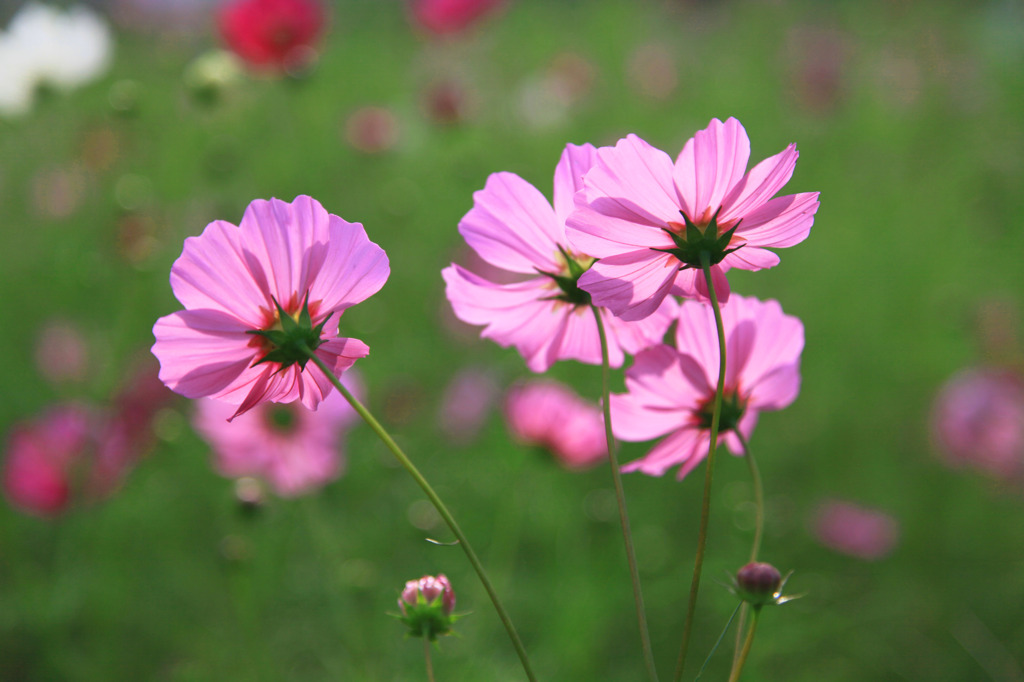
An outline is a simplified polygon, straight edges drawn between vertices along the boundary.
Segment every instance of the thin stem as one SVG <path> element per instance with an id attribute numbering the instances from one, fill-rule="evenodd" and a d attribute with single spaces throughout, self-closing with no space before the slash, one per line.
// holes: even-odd
<path id="1" fill-rule="evenodd" d="M 739 659 L 733 669 L 728 682 L 737 682 L 739 678 L 751 648 L 758 622 L 760 613 L 760 608 L 754 608 L 749 630 Z"/>
<path id="2" fill-rule="evenodd" d="M 323 360 L 307 348 L 308 357 L 320 368 L 342 395 L 391 451 L 424 492 L 454 535 L 490 598 L 521 662 L 528 679 L 532 682 L 536 682 L 526 652 L 511 620 L 503 606 L 474 550 L 444 503 L 423 476 L 388 433 L 373 416 L 348 390 L 333 373 Z"/>
<path id="3" fill-rule="evenodd" d="M 427 675 L 428 682 L 435 682 L 432 663 L 431 652 L 431 643 L 428 637 L 423 637 L 425 658 Z"/>
<path id="4" fill-rule="evenodd" d="M 621 477 L 616 451 L 611 419 L 609 377 L 610 372 L 608 347 L 606 334 L 599 308 L 591 306 L 596 320 L 602 352 L 602 398 L 607 449 L 617 503 L 627 559 L 632 585 L 643 655 L 649 678 L 654 682 L 658 681 L 657 671 L 653 656 L 634 548 Z"/>
<path id="5" fill-rule="evenodd" d="M 679 682 L 682 678 L 691 635 L 706 546 L 712 484 L 726 368 L 726 342 L 721 312 L 712 280 L 710 266 L 710 253 L 701 251 L 701 264 L 709 292 L 709 297 L 714 313 L 719 340 L 720 366 L 710 429 L 710 441 L 706 467 L 702 506 L 694 569 L 688 600 L 687 612 L 674 681 Z"/>
<path id="6" fill-rule="evenodd" d="M 750 562 L 756 562 L 763 536 L 764 520 L 765 516 L 763 486 L 758 466 L 742 433 L 737 430 L 733 432 L 740 441 L 751 475 L 754 493 L 756 511 L 755 516 L 755 529 L 750 558 Z M 742 635 L 749 609 L 748 604 L 744 601 L 736 632 L 733 659 L 733 667 L 737 664 L 740 655 Z"/>
<path id="7" fill-rule="evenodd" d="M 720 645 L 731 625 L 737 613 L 740 609 L 740 605 L 739 603 L 732 613 L 727 623 L 719 637 L 716 641 L 705 660 L 694 681 L 697 682 L 701 677 L 714 654 Z M 745 606 L 746 602 L 741 603 Z"/>

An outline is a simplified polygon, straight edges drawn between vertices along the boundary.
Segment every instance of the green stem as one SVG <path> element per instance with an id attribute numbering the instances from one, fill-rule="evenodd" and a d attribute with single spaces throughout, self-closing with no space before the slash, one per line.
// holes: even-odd
<path id="1" fill-rule="evenodd" d="M 652 651 L 636 559 L 621 477 L 620 469 L 615 450 L 615 444 L 611 421 L 609 375 L 610 371 L 607 338 L 599 308 L 591 306 L 596 320 L 602 352 L 602 390 L 605 431 L 607 448 L 627 559 L 632 585 L 643 655 L 649 678 L 654 682 L 658 681 L 657 673 Z"/>
<path id="2" fill-rule="evenodd" d="M 689 595 L 683 635 L 675 673 L 674 682 L 681 682 L 691 635 L 705 552 L 710 508 L 710 500 L 721 410 L 726 368 L 726 342 L 721 312 L 712 280 L 710 266 L 710 254 L 702 250 L 701 257 L 702 270 L 708 287 L 710 300 L 714 312 L 719 342 L 720 366 L 710 429 L 710 441 L 706 467 L 702 506 L 694 569 Z"/>
<path id="3" fill-rule="evenodd" d="M 757 626 L 760 613 L 760 608 L 754 608 L 750 626 L 740 657 L 733 669 L 729 678 L 729 682 L 737 682 L 739 678 L 751 648 Z"/>
<path id="4" fill-rule="evenodd" d="M 753 456 L 745 439 L 738 429 L 733 432 L 741 443 L 744 457 L 748 464 L 752 480 L 756 510 L 755 515 L 755 531 L 750 558 L 750 562 L 756 562 L 763 536 L 765 512 L 763 486 L 759 468 Z"/>
<path id="5" fill-rule="evenodd" d="M 432 663 L 431 653 L 430 649 L 431 643 L 428 637 L 423 637 L 425 657 L 427 676 L 428 682 L 435 682 Z"/>
<path id="6" fill-rule="evenodd" d="M 395 456 L 424 492 L 454 535 L 490 598 L 510 638 L 528 679 L 532 682 L 536 681 L 523 645 L 513 625 L 475 552 L 452 515 L 438 495 L 423 476 L 388 433 L 373 416 L 348 390 L 333 373 L 323 360 L 306 347 L 306 354 L 324 373 L 342 395 Z"/>

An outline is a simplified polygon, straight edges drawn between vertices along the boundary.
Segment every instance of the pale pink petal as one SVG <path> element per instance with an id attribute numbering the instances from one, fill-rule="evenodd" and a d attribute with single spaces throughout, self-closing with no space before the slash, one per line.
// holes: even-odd
<path id="1" fill-rule="evenodd" d="M 634 355 L 651 346 L 662 342 L 666 332 L 678 314 L 678 303 L 671 297 L 666 297 L 662 303 L 654 313 L 644 319 L 630 322 L 613 316 L 607 309 L 601 309 L 602 317 L 609 339 L 609 344 L 613 343 L 629 354 Z"/>
<path id="2" fill-rule="evenodd" d="M 389 261 L 383 249 L 369 240 L 362 225 L 358 223 L 351 223 L 331 214 L 328 229 L 328 247 L 325 261 L 309 288 L 309 303 L 320 301 L 320 318 L 324 315 L 324 311 L 341 311 L 366 299 L 380 290 L 390 275 Z"/>
<path id="3" fill-rule="evenodd" d="M 591 144 L 578 145 L 568 144 L 564 150 L 556 167 L 554 177 L 553 207 L 557 221 L 564 226 L 565 221 L 575 208 L 574 197 L 575 193 L 584 187 L 584 177 L 594 164 L 597 156 L 597 149 Z M 564 239 L 559 239 L 559 243 L 564 243 Z"/>
<path id="4" fill-rule="evenodd" d="M 714 318 L 714 313 L 710 304 L 686 299 L 680 306 L 678 323 L 676 329 L 676 347 L 681 354 L 691 356 L 704 371 L 704 385 L 711 387 L 716 386 L 719 367 L 719 345 L 717 328 Z M 727 313 L 728 305 L 723 311 L 723 318 Z"/>
<path id="5" fill-rule="evenodd" d="M 748 137 L 741 124 L 734 118 L 729 118 L 725 123 L 713 118 L 707 128 L 698 132 L 685 145 L 674 165 L 673 179 L 681 208 L 686 211 L 691 220 L 698 221 L 706 214 L 708 218 L 721 206 L 725 197 L 743 178 L 750 155 L 750 145 Z"/>
<path id="6" fill-rule="evenodd" d="M 196 398 L 218 393 L 232 386 L 255 359 L 256 349 L 248 345 L 253 337 L 245 333 L 245 326 L 230 314 L 209 309 L 180 311 L 159 319 L 152 330 L 157 340 L 151 350 L 161 363 L 159 378 L 171 389 L 189 398 Z"/>
<path id="7" fill-rule="evenodd" d="M 547 277 L 540 277 L 522 282 L 504 285 L 493 284 L 455 264 L 441 272 L 447 284 L 446 294 L 457 317 L 466 323 L 486 325 L 481 335 L 492 339 L 503 347 L 514 346 L 523 356 L 532 371 L 544 371 L 555 361 L 557 353 L 552 350 L 562 335 L 566 314 L 572 309 L 567 304 L 551 299 L 558 291 Z"/>
<path id="8" fill-rule="evenodd" d="M 728 254 L 722 262 L 738 269 L 749 270 L 754 271 L 773 267 L 780 262 L 779 256 L 772 252 L 765 249 L 754 247 L 747 245 L 730 254 Z"/>
<path id="9" fill-rule="evenodd" d="M 792 176 L 798 156 L 795 144 L 791 144 L 781 152 L 760 162 L 742 179 L 722 202 L 722 211 L 719 217 L 719 225 L 742 218 L 766 203 L 787 183 Z"/>
<path id="10" fill-rule="evenodd" d="M 701 269 L 687 268 L 679 271 L 670 293 L 689 299 L 696 299 L 702 302 L 710 303 L 710 296 L 705 277 Z M 712 266 L 710 270 L 717 298 L 720 304 L 724 306 L 729 300 L 732 291 L 724 272 L 730 269 L 728 257 L 720 263 Z"/>
<path id="11" fill-rule="evenodd" d="M 625 472 L 639 471 L 652 476 L 662 476 L 672 467 L 682 465 L 677 475 L 681 479 L 707 457 L 708 435 L 693 426 L 676 431 L 661 441 L 644 457 L 624 465 L 621 469 Z"/>
<path id="12" fill-rule="evenodd" d="M 529 183 L 513 173 L 501 172 L 490 175 L 484 189 L 474 193 L 474 206 L 459 223 L 459 231 L 469 245 L 485 260 L 496 267 L 515 272 L 534 274 L 538 269 L 548 272 L 559 271 L 557 243 L 564 237 L 564 229 L 544 195 Z"/>
<path id="13" fill-rule="evenodd" d="M 600 340 L 595 319 L 592 310 L 584 305 L 568 310 L 564 313 L 565 325 L 555 353 L 557 359 L 572 359 L 588 364 L 598 365 L 602 363 Z M 620 367 L 624 359 L 621 348 L 616 344 L 609 343 L 609 363 L 611 367 Z"/>
<path id="14" fill-rule="evenodd" d="M 653 225 L 638 222 L 632 214 L 621 215 L 618 205 L 612 199 L 597 197 L 591 204 L 581 203 L 584 199 L 584 192 L 576 195 L 577 207 L 566 220 L 566 237 L 575 251 L 597 258 L 603 258 L 641 249 L 662 248 L 672 248 L 674 244 L 664 229 L 668 223 Z"/>
<path id="15" fill-rule="evenodd" d="M 745 216 L 735 234 L 744 238 L 752 245 L 778 248 L 792 246 L 806 239 L 812 226 L 814 217 L 819 206 L 817 191 L 774 198 Z M 748 247 L 744 247 L 732 255 L 738 254 Z"/>
<path id="16" fill-rule="evenodd" d="M 797 365 L 804 346 L 804 330 L 802 324 L 798 318 L 784 314 L 778 302 L 772 300 L 761 302 L 754 299 L 744 299 L 742 305 L 746 307 L 757 327 L 756 353 L 752 353 L 745 365 L 739 381 L 746 390 L 751 391 L 761 382 L 764 376 L 780 367 Z"/>
<path id="17" fill-rule="evenodd" d="M 673 166 L 670 156 L 653 147 L 637 136 L 630 134 L 612 147 L 603 147 L 598 150 L 597 161 L 585 179 L 585 189 L 581 198 L 594 209 L 608 216 L 657 228 L 665 226 L 666 221 L 679 221 L 680 217 L 675 189 L 672 183 Z"/>
<path id="18" fill-rule="evenodd" d="M 636 251 L 601 259 L 579 278 L 578 286 L 591 294 L 594 305 L 608 308 L 616 316 L 628 321 L 640 320 L 652 314 L 659 308 L 670 289 L 678 272 L 678 261 L 672 256 L 654 251 Z"/>
<path id="19" fill-rule="evenodd" d="M 777 367 L 762 376 L 757 382 L 748 389 L 750 398 L 748 408 L 765 411 L 780 410 L 790 405 L 796 398 L 799 393 L 801 380 L 798 364 L 792 364 Z"/>
<path id="20" fill-rule="evenodd" d="M 327 249 L 329 214 L 317 201 L 307 196 L 299 196 L 290 204 L 277 199 L 251 201 L 239 225 L 245 245 L 244 254 L 252 276 L 263 289 L 268 291 L 282 306 L 289 306 L 293 296 L 303 296 L 311 280 L 316 278 L 325 261 Z"/>
<path id="21" fill-rule="evenodd" d="M 612 430 L 616 438 L 623 441 L 636 442 L 651 440 L 685 427 L 689 420 L 690 414 L 688 410 L 660 410 L 652 409 L 640 403 L 639 399 L 631 394 L 611 394 L 610 398 Z"/>
<path id="22" fill-rule="evenodd" d="M 177 299 L 187 309 L 214 309 L 227 312 L 241 319 L 254 329 L 265 323 L 260 309 L 272 309 L 273 305 L 267 294 L 255 281 L 247 265 L 238 227 L 224 221 L 216 221 L 209 224 L 200 237 L 190 237 L 185 240 L 182 253 L 172 266 L 170 278 L 171 287 Z"/>

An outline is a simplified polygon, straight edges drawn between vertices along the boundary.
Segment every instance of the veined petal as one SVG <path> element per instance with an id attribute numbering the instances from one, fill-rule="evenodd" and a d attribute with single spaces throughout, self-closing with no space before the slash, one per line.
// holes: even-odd
<path id="1" fill-rule="evenodd" d="M 628 393 L 638 404 L 650 409 L 662 412 L 678 410 L 687 417 L 681 419 L 676 426 L 688 423 L 688 418 L 696 409 L 701 401 L 708 393 L 708 383 L 699 373 L 694 373 L 683 363 L 690 358 L 670 346 L 659 344 L 645 350 L 637 355 L 632 366 L 626 372 L 625 383 Z"/>
<path id="2" fill-rule="evenodd" d="M 778 264 L 780 260 L 778 255 L 765 249 L 751 246 L 748 244 L 734 252 L 727 255 L 722 262 L 739 269 L 756 271 L 757 270 L 773 267 Z"/>
<path id="3" fill-rule="evenodd" d="M 572 359 L 586 364 L 601 365 L 602 359 L 600 341 L 595 318 L 589 307 L 581 306 L 573 308 L 568 307 L 563 314 L 565 322 L 562 335 L 555 353 L 555 359 Z M 609 339 L 608 347 L 609 353 L 609 366 L 620 367 L 624 359 L 621 348 Z"/>
<path id="4" fill-rule="evenodd" d="M 369 240 L 362 225 L 358 223 L 350 223 L 332 214 L 327 230 L 328 237 L 326 259 L 309 288 L 310 302 L 320 301 L 320 317 L 324 316 L 327 312 L 340 311 L 364 300 L 380 290 L 390 275 L 389 261 L 383 249 Z"/>
<path id="5" fill-rule="evenodd" d="M 557 221 L 563 225 L 570 214 L 575 208 L 574 195 L 584 187 L 584 177 L 594 164 L 597 156 L 597 149 L 591 144 L 578 145 L 568 144 L 564 150 L 556 167 L 554 177 L 553 206 Z"/>
<path id="6" fill-rule="evenodd" d="M 641 351 L 653 345 L 661 343 L 667 330 L 678 314 L 678 303 L 670 296 L 664 299 L 662 303 L 653 314 L 641 320 L 629 322 L 616 317 L 606 309 L 600 309 L 610 344 L 618 345 L 622 350 L 631 355 L 636 355 Z"/>
<path id="7" fill-rule="evenodd" d="M 673 256 L 659 252 L 647 250 L 626 253 L 601 259 L 579 278 L 578 286 L 591 294 L 594 305 L 608 308 L 613 314 L 627 321 L 640 320 L 654 313 L 660 306 L 672 285 L 679 270 L 679 263 Z"/>
<path id="8" fill-rule="evenodd" d="M 742 125 L 734 118 L 729 118 L 725 123 L 713 118 L 707 128 L 696 133 L 684 146 L 674 165 L 673 178 L 680 205 L 692 220 L 697 221 L 707 212 L 714 213 L 727 195 L 743 178 L 750 155 L 749 139 Z"/>
<path id="9" fill-rule="evenodd" d="M 564 227 L 556 218 L 554 210 L 541 192 L 517 175 L 505 172 L 490 175 L 484 189 L 474 193 L 474 206 L 459 223 L 459 231 L 466 241 L 484 260 L 497 267 L 514 272 L 534 274 L 538 268 L 545 271 L 556 271 L 560 268 L 556 257 L 558 253 L 557 245 L 564 242 Z"/>
<path id="10" fill-rule="evenodd" d="M 623 441 L 636 442 L 654 439 L 686 426 L 689 414 L 682 410 L 654 410 L 640 403 L 639 399 L 631 394 L 611 394 L 610 399 L 612 428 L 615 437 Z"/>
<path id="11" fill-rule="evenodd" d="M 778 197 L 769 201 L 746 216 L 735 232 L 754 246 L 779 247 L 786 247 L 794 245 L 806 239 L 812 226 L 815 214 L 819 206 L 818 191 Z M 745 247 L 730 255 L 736 255 L 749 247 Z"/>
<path id="12" fill-rule="evenodd" d="M 266 291 L 260 288 L 250 271 L 241 241 L 239 228 L 225 221 L 214 221 L 207 226 L 202 235 L 185 239 L 182 253 L 172 266 L 170 278 L 171 287 L 177 299 L 186 309 L 214 309 L 227 312 L 249 324 L 249 328 L 257 328 L 264 323 L 260 309 L 272 309 L 273 305 Z"/>
<path id="13" fill-rule="evenodd" d="M 597 258 L 605 258 L 640 249 L 661 248 L 673 248 L 673 240 L 660 228 L 668 226 L 664 223 L 654 226 L 633 220 L 629 214 L 622 214 L 614 200 L 604 197 L 598 197 L 590 204 L 581 203 L 585 198 L 582 192 L 576 195 L 577 207 L 567 218 L 565 228 L 567 241 L 578 252 Z"/>
<path id="14" fill-rule="evenodd" d="M 152 332 L 157 339 L 151 350 L 161 363 L 160 379 L 173 390 L 189 398 L 197 398 L 221 392 L 235 383 L 255 358 L 256 352 L 249 344 L 251 337 L 245 333 L 244 323 L 221 311 L 207 309 L 180 311 L 158 319 Z"/>
<path id="15" fill-rule="evenodd" d="M 781 152 L 760 162 L 742 179 L 722 202 L 722 211 L 719 218 L 719 224 L 742 218 L 763 205 L 777 193 L 791 178 L 798 155 L 795 144 L 791 144 Z"/>
<path id="16" fill-rule="evenodd" d="M 798 363 L 788 365 L 778 366 L 769 372 L 761 376 L 757 382 L 748 389 L 750 396 L 750 407 L 764 411 L 779 410 L 788 406 L 798 397 L 801 381 Z"/>
<path id="17" fill-rule="evenodd" d="M 676 201 L 676 195 L 672 182 L 672 161 L 668 155 L 650 145 L 637 136 L 632 134 L 620 140 L 614 147 L 602 147 L 597 152 L 597 161 L 586 176 L 581 200 L 603 214 L 623 220 L 657 228 L 665 225 L 666 221 L 679 219 L 679 206 Z"/>
<path id="18" fill-rule="evenodd" d="M 706 458 L 709 439 L 707 433 L 694 427 L 687 427 L 673 433 L 661 441 L 644 457 L 622 466 L 623 472 L 639 471 L 652 476 L 662 476 L 673 466 L 682 465 L 677 477 L 681 479 Z"/>

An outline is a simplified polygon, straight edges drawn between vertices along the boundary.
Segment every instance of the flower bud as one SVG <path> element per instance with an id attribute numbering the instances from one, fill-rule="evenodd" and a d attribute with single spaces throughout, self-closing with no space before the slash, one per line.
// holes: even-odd
<path id="1" fill-rule="evenodd" d="M 407 582 L 398 601 L 402 614 L 400 618 L 409 628 L 409 634 L 416 637 L 426 637 L 432 641 L 439 635 L 448 634 L 457 616 L 453 615 L 456 597 L 450 583 L 444 573 L 437 576 L 424 576 L 418 580 L 412 580 Z"/>
<path id="2" fill-rule="evenodd" d="M 740 569 L 737 573 L 735 582 L 736 592 L 739 597 L 756 608 L 771 603 L 776 603 L 782 584 L 782 577 L 779 571 L 771 564 L 758 562 L 751 562 Z"/>

